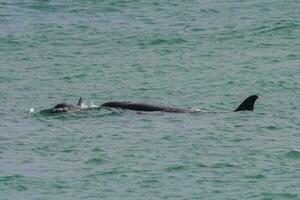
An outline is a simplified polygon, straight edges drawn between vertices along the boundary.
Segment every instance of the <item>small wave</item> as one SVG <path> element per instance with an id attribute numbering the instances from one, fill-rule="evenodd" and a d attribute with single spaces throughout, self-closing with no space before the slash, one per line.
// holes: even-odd
<path id="1" fill-rule="evenodd" d="M 181 38 L 177 38 L 165 39 L 157 38 L 159 39 L 155 39 L 149 42 L 151 43 L 148 44 L 153 45 L 155 45 L 168 44 L 168 45 L 179 44 L 187 41 Z"/>
<path id="2" fill-rule="evenodd" d="M 85 162 L 85 164 L 89 164 L 98 165 L 102 164 L 106 162 L 104 159 L 100 158 L 93 158 Z"/>
<path id="3" fill-rule="evenodd" d="M 295 23 L 289 23 L 283 24 L 279 23 L 277 26 L 270 29 L 269 32 L 279 31 L 287 29 L 296 28 L 298 28 L 300 25 Z"/>
<path id="4" fill-rule="evenodd" d="M 171 166 L 166 169 L 167 172 L 180 171 L 184 170 L 187 168 L 185 166 L 181 165 L 173 165 L 175 166 Z"/>
<path id="5" fill-rule="evenodd" d="M 199 11 L 203 13 L 209 13 L 207 14 L 214 13 L 221 13 L 221 12 L 215 9 L 209 8 L 205 9 L 200 9 Z"/>
<path id="6" fill-rule="evenodd" d="M 18 174 L 11 174 L 13 175 L 8 175 L 0 176 L 0 182 L 11 181 L 16 180 L 22 178 L 23 178 L 23 176 Z"/>
<path id="7" fill-rule="evenodd" d="M 263 199 L 298 199 L 298 194 L 294 193 L 262 193 Z"/>
<path id="8" fill-rule="evenodd" d="M 121 172 L 121 171 L 117 169 L 108 169 L 110 170 L 105 170 L 101 171 L 91 174 L 87 175 L 88 178 L 94 178 L 100 176 L 110 176 L 118 174 L 122 173 Z"/>
<path id="9" fill-rule="evenodd" d="M 296 159 L 300 159 L 300 150 L 298 149 L 294 149 L 290 151 L 286 154 L 288 158 Z"/>
<path id="10" fill-rule="evenodd" d="M 280 22 L 282 23 L 277 23 L 275 24 L 271 27 L 264 25 L 261 26 L 254 29 L 253 31 L 255 31 L 257 35 L 263 34 L 274 33 L 281 33 L 279 32 L 285 33 L 285 31 L 289 31 L 295 29 L 297 29 L 300 25 L 298 23 L 290 22 L 285 22 L 287 23 Z"/>
<path id="11" fill-rule="evenodd" d="M 148 46 L 165 45 L 175 45 L 180 44 L 186 42 L 186 40 L 180 37 L 166 38 L 161 38 L 157 37 L 153 39 L 151 39 L 149 38 L 141 41 L 139 44 L 139 45 L 144 47 Z"/>
<path id="12" fill-rule="evenodd" d="M 247 178 L 256 179 L 262 179 L 266 177 L 262 174 L 254 174 L 256 175 L 252 175 L 246 176 Z"/>
<path id="13" fill-rule="evenodd" d="M 213 168 L 228 168 L 237 167 L 235 165 L 228 163 L 218 163 L 214 164 L 210 167 Z"/>
<path id="14" fill-rule="evenodd" d="M 59 12 L 64 10 L 68 8 L 68 6 L 60 4 L 50 4 L 49 2 L 45 1 L 38 1 L 34 3 L 24 3 L 21 5 L 20 3 L 20 7 L 21 6 L 25 8 L 34 10 L 44 12 Z"/>

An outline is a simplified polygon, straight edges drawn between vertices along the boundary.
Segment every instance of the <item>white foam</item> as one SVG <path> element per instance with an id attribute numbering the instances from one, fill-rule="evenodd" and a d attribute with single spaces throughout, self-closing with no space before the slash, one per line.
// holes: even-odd
<path id="1" fill-rule="evenodd" d="M 86 102 L 82 102 L 81 105 L 82 110 L 83 109 L 87 109 L 89 107 L 84 103 Z"/>
<path id="2" fill-rule="evenodd" d="M 208 112 L 208 111 L 194 108 L 190 110 L 193 112 Z"/>
<path id="3" fill-rule="evenodd" d="M 91 108 L 97 108 L 97 106 L 93 103 L 95 102 L 91 102 Z"/>

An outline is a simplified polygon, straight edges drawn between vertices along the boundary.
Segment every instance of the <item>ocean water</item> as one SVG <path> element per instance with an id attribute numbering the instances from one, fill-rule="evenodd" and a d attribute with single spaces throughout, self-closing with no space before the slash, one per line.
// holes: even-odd
<path id="1" fill-rule="evenodd" d="M 280 199 L 300 199 L 300 99 L 300 2 L 296 0 L 281 1 L 277 0 L 254 1 L 234 0 L 176 0 L 172 1 L 144 0 L 27 0 L 0 0 L 0 103 L 0 200 L 23 199 L 31 200 L 46 199 L 168 199 L 172 200 L 209 199 L 259 199 L 263 200 Z M 113 100 L 148 102 L 204 110 L 201 112 L 188 114 L 140 113 L 130 111 L 106 110 L 43 115 L 39 112 L 63 101 L 75 104 L 83 96 L 87 105 L 92 104 L 98 105 Z M 259 95 L 254 112 L 232 112 L 244 98 L 253 94 Z M 36 113 L 28 112 L 32 107 Z"/>

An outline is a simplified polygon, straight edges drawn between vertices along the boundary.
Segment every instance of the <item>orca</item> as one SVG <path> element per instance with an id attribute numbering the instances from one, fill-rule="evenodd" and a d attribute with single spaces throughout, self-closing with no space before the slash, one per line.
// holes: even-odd
<path id="1" fill-rule="evenodd" d="M 48 110 L 51 112 L 56 113 L 71 111 L 76 111 L 89 110 L 103 108 L 110 108 L 123 109 L 136 111 L 147 112 L 161 112 L 176 113 L 180 113 L 195 112 L 195 110 L 187 108 L 181 108 L 165 106 L 158 105 L 147 103 L 138 103 L 127 101 L 117 101 L 107 102 L 103 104 L 98 107 L 83 107 L 82 104 L 82 98 L 80 98 L 77 104 L 78 105 L 74 105 L 63 102 L 56 105 L 52 108 Z M 253 111 L 255 102 L 257 100 L 258 96 L 257 95 L 253 95 L 246 98 L 234 111 L 234 112 L 243 111 Z"/>
<path id="2" fill-rule="evenodd" d="M 175 107 L 162 106 L 146 103 L 123 102 L 122 102 L 115 101 L 113 102 L 107 102 L 101 105 L 101 107 L 117 108 L 121 109 L 125 109 L 137 111 L 150 112 L 158 111 L 162 112 L 177 113 L 196 112 L 194 110 L 190 109 L 177 108 Z M 255 102 L 257 100 L 258 96 L 257 95 L 253 95 L 248 97 L 234 110 L 234 112 L 243 111 L 253 111 Z"/>

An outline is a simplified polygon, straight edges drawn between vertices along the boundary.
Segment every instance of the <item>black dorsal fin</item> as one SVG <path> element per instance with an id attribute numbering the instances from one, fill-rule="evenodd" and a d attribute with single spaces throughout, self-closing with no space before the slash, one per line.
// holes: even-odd
<path id="1" fill-rule="evenodd" d="M 248 97 L 234 110 L 234 112 L 241 111 L 253 111 L 255 102 L 257 100 L 258 96 L 257 95 L 253 95 Z"/>
<path id="2" fill-rule="evenodd" d="M 77 104 L 79 106 L 81 106 L 82 102 L 82 97 L 80 97 Z"/>

